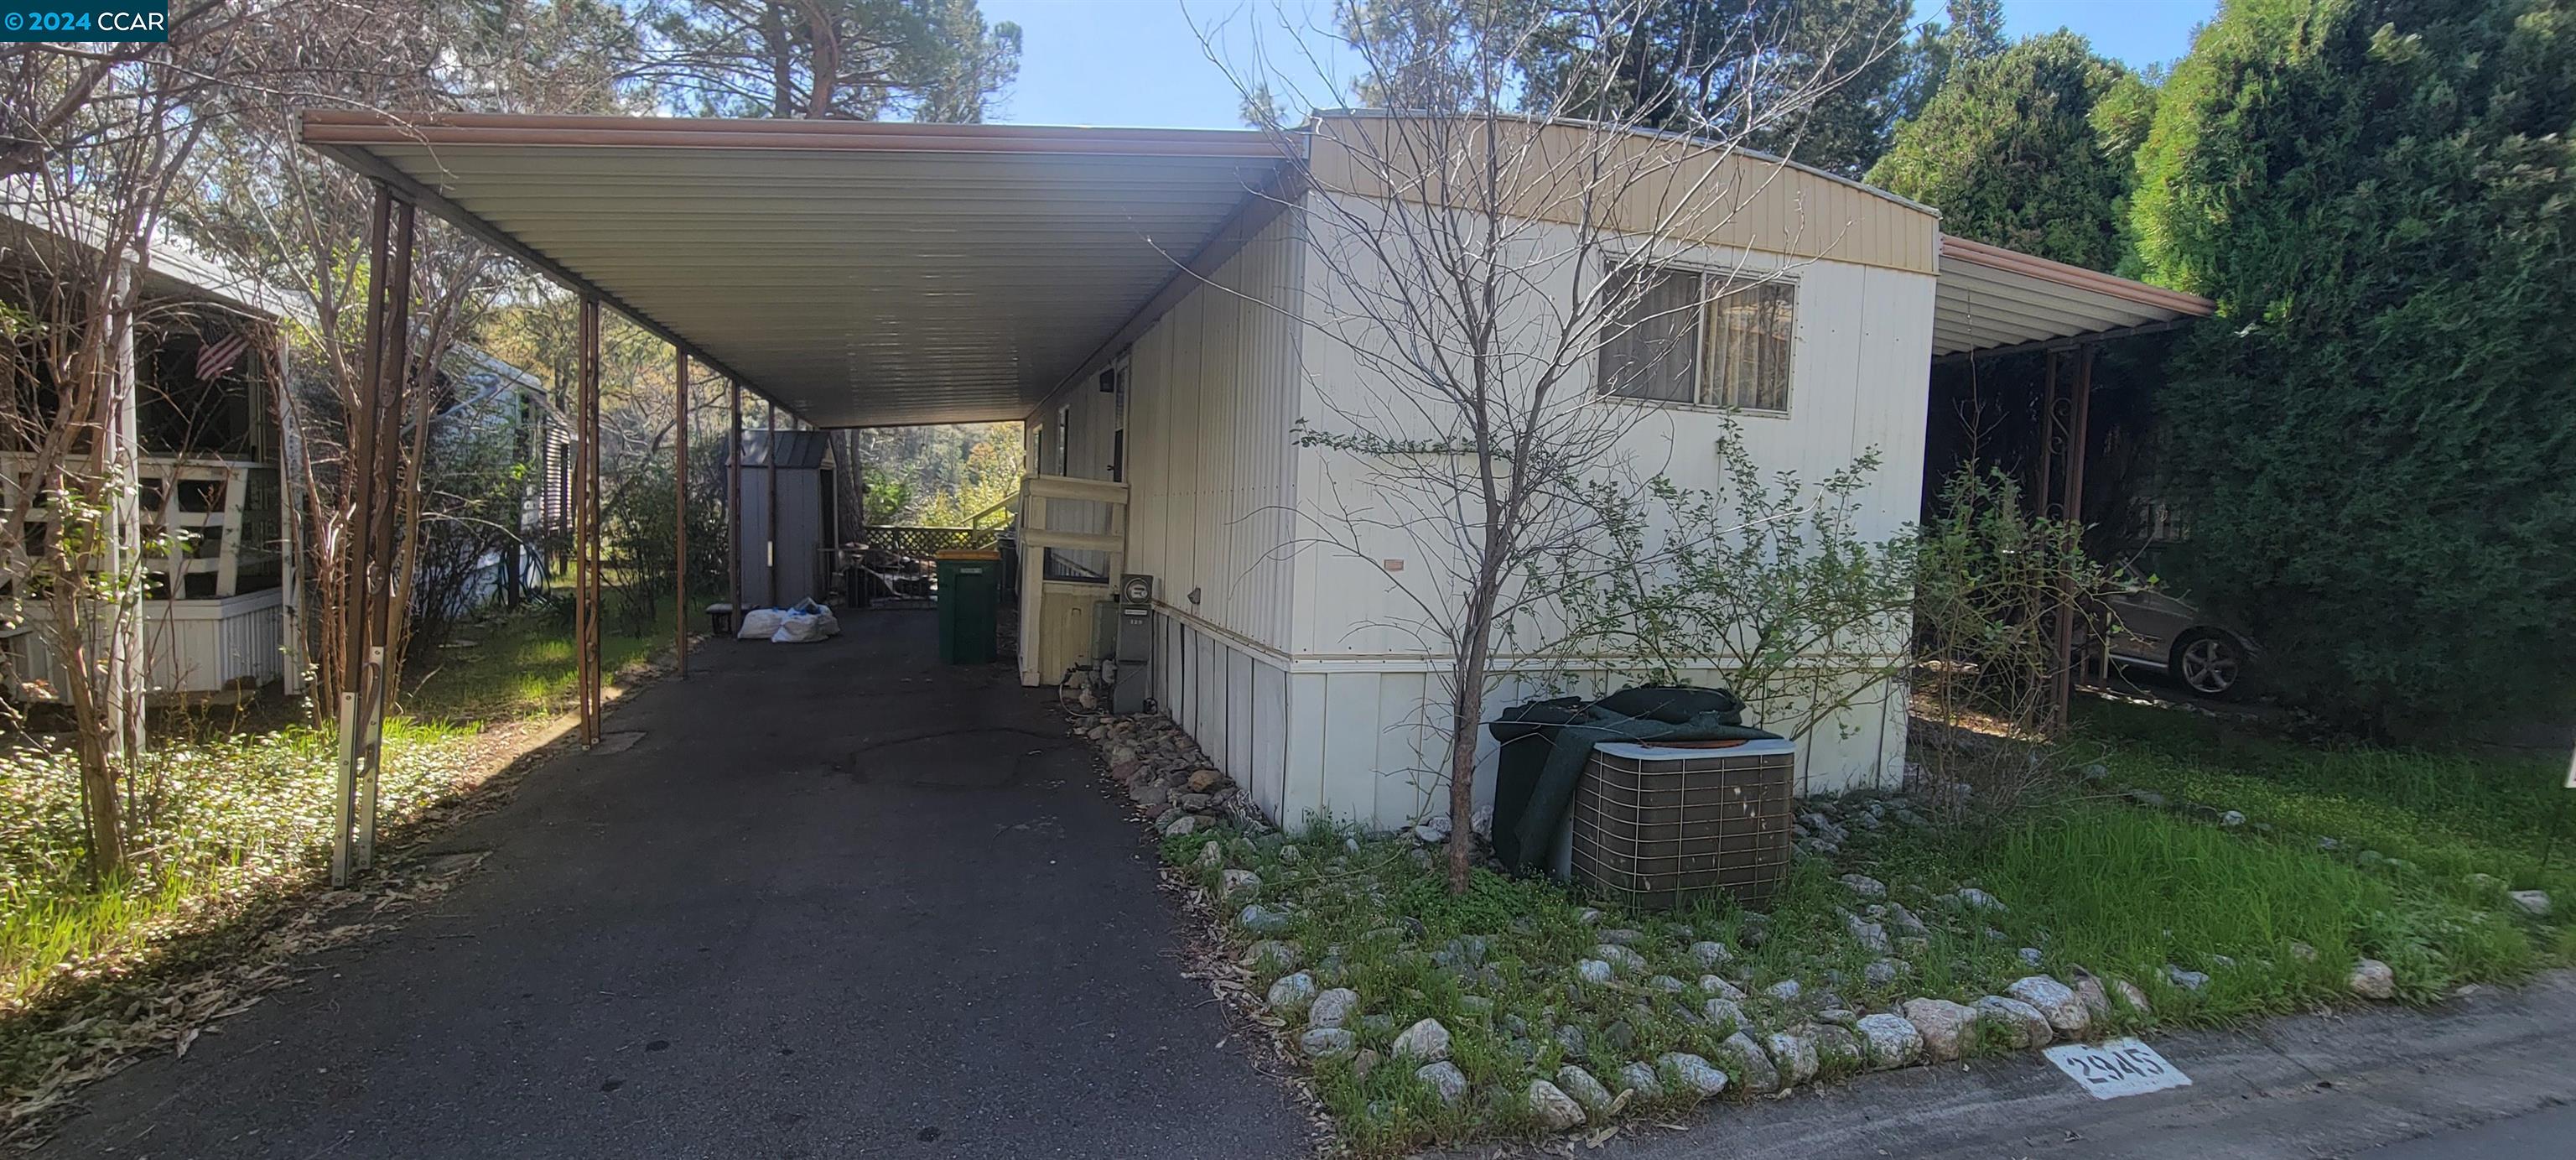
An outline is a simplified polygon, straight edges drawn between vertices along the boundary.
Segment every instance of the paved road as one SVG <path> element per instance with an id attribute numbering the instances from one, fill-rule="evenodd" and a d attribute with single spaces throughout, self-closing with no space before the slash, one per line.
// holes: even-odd
<path id="1" fill-rule="evenodd" d="M 2565 1160 L 2576 1155 L 2576 1082 L 2566 1064 L 2566 1044 L 2576 1040 L 2576 977 L 2561 972 L 2515 990 L 2486 989 L 2430 1015 L 2396 1009 L 2283 1019 L 2238 1032 L 2205 1032 L 2156 1037 L 2150 1042 L 2194 1080 L 2190 1087 L 2106 1101 L 2091 1098 L 2035 1053 L 1881 1074 L 1780 1101 L 1713 1108 L 1689 1132 L 1623 1139 L 1599 1153 L 1606 1160 L 1715 1160 L 1756 1156 L 1887 1157 L 1897 1160 L 2201 1160 L 2208 1157 L 2403 1160 Z"/>
<path id="2" fill-rule="evenodd" d="M 44 1153 L 56 1157 L 931 1157 L 1204 1157 L 1212 1140 L 1262 1158 L 1306 1153 L 1306 1122 L 1283 1085 L 1256 1073 L 1201 986 L 1178 976 L 1172 925 L 1141 836 L 1101 792 L 1087 751 L 1070 742 L 1041 695 L 1019 690 L 1004 670 L 933 666 L 928 613 L 875 612 L 849 618 L 845 637 L 820 645 L 715 644 L 687 682 L 653 686 L 611 712 L 608 729 L 643 733 L 624 753 L 575 756 L 536 771 L 507 808 L 459 831 L 442 848 L 492 852 L 479 871 L 403 929 L 320 960 L 327 969 L 200 1039 L 185 1059 L 156 1058 L 88 1091 L 89 1106 Z"/>
<path id="3" fill-rule="evenodd" d="M 2462 1129 L 2447 1130 L 2362 1154 L 2358 1160 L 2561 1160 L 2576 1155 L 2576 1104 L 2562 1103 L 2543 1111 Z"/>

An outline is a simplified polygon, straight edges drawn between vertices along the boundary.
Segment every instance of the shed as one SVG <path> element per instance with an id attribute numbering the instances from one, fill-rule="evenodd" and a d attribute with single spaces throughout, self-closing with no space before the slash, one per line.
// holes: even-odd
<path id="1" fill-rule="evenodd" d="M 823 431 L 746 431 L 740 451 L 741 518 L 737 522 L 744 599 L 762 606 L 787 607 L 806 600 L 825 601 L 832 568 L 833 543 L 828 531 L 836 526 L 828 438 Z"/>

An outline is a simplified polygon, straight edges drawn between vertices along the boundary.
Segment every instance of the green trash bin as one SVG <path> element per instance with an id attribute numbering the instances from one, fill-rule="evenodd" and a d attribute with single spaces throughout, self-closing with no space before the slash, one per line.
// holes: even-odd
<path id="1" fill-rule="evenodd" d="M 998 551 L 949 550 L 936 554 L 938 636 L 940 661 L 953 664 L 989 664 L 995 660 L 1001 565 Z"/>

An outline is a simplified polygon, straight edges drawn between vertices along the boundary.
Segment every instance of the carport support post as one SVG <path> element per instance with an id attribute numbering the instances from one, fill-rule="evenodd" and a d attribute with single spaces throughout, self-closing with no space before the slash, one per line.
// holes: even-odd
<path id="1" fill-rule="evenodd" d="M 765 480 L 767 493 L 765 549 L 766 607 L 779 606 L 778 575 L 781 562 L 778 558 L 778 475 L 780 455 L 776 439 L 778 411 L 774 398 L 765 409 Z"/>
<path id="2" fill-rule="evenodd" d="M 2089 399 L 2092 387 L 2093 343 L 2083 343 L 2075 350 L 2075 378 L 2070 393 L 2064 480 L 2060 501 L 2064 519 L 2077 530 L 2077 550 L 2081 551 L 2083 485 L 2089 439 Z M 2070 722 L 2072 693 L 2076 663 L 2074 610 L 2079 594 L 2074 591 L 2071 577 L 2062 576 L 2057 610 L 2055 641 L 2058 653 L 2054 706 L 2056 723 L 2062 728 Z M 2050 356 L 2053 383 L 2054 354 Z"/>
<path id="3" fill-rule="evenodd" d="M 391 671 L 392 605 L 401 585 L 396 573 L 401 558 L 395 549 L 400 471 L 401 419 L 410 382 L 409 326 L 417 214 L 412 202 L 397 199 L 393 204 L 391 265 L 385 302 L 384 357 L 375 382 L 375 462 L 369 466 L 374 477 L 375 511 L 372 520 L 374 571 L 379 590 L 370 592 L 372 627 L 365 652 L 368 686 L 361 701 L 363 762 L 354 864 L 359 871 L 371 868 L 376 834 L 384 717 L 391 700 L 390 687 L 399 675 Z"/>
<path id="4" fill-rule="evenodd" d="M 2058 378 L 2059 352 L 2054 349 L 2043 350 L 2044 367 L 2042 408 L 2039 414 L 2039 465 L 2032 492 L 2031 501 L 2035 514 L 2045 520 L 2051 513 L 2051 492 L 2054 481 L 2054 450 L 2060 434 L 2057 410 L 2060 392 Z"/>
<path id="5" fill-rule="evenodd" d="M 368 281 L 363 320 L 364 331 L 358 369 L 360 381 L 353 395 L 354 413 L 347 416 L 349 443 L 342 473 L 348 515 L 342 538 L 338 648 L 339 727 L 330 878 L 334 886 L 345 885 L 351 875 L 353 827 L 356 813 L 360 692 L 364 676 L 364 648 L 370 618 L 367 613 L 372 540 L 367 531 L 373 503 L 377 381 L 382 364 L 391 203 L 390 190 L 375 183 L 368 237 Z"/>
<path id="6" fill-rule="evenodd" d="M 741 541 L 742 463 L 743 428 L 742 423 L 742 388 L 738 381 L 729 382 L 729 411 L 727 524 L 728 536 L 727 552 L 730 584 L 729 599 L 733 619 L 737 627 L 743 614 Z"/>
<path id="7" fill-rule="evenodd" d="M 585 746 L 597 744 L 600 734 L 600 519 L 598 496 L 600 464 L 599 415 L 601 321 L 598 300 L 585 295 L 579 306 L 579 367 L 576 404 L 577 444 L 575 495 L 576 643 L 581 739 Z"/>
<path id="8" fill-rule="evenodd" d="M 682 680 L 687 676 L 688 642 L 688 503 L 690 436 L 690 361 L 686 350 L 676 351 L 675 484 L 675 673 Z"/>

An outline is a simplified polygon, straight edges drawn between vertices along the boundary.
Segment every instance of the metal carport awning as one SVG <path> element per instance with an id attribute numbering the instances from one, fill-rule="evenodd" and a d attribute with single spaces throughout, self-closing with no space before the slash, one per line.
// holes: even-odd
<path id="1" fill-rule="evenodd" d="M 813 425 L 830 427 L 1015 420 L 1083 366 L 1277 174 L 1277 144 L 1259 132 L 486 114 L 397 114 L 314 110 L 302 115 L 301 139 L 497 247 L 617 310 Z"/>
<path id="2" fill-rule="evenodd" d="M 2207 299 L 1951 235 L 1940 237 L 1933 350 L 1936 359 L 2052 348 L 2168 328 L 2213 313 L 2213 304 Z"/>

